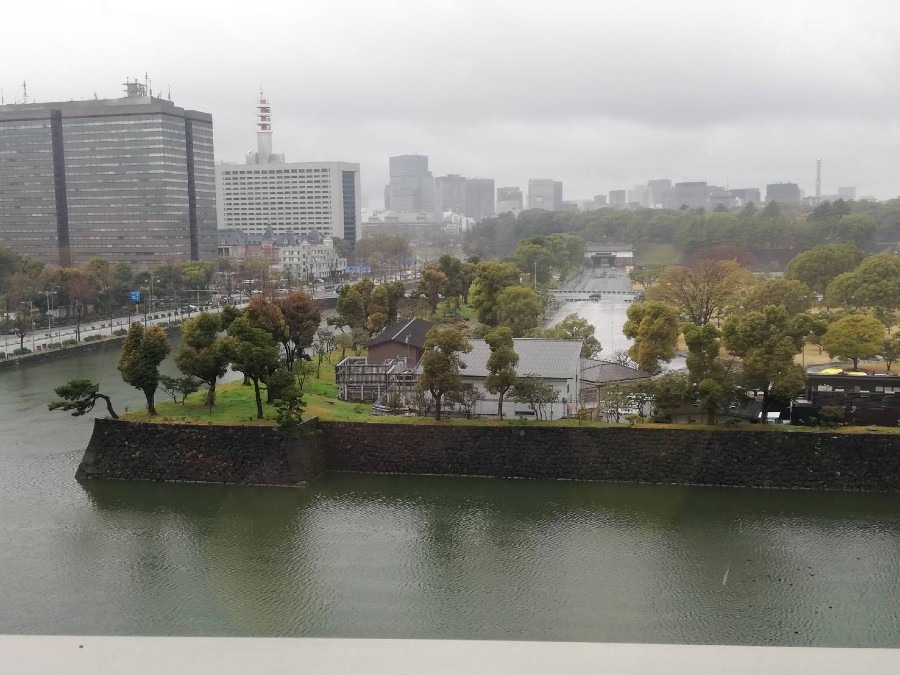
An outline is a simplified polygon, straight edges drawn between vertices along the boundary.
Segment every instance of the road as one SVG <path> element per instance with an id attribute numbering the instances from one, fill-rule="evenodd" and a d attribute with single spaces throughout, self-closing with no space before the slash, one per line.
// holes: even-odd
<path id="1" fill-rule="evenodd" d="M 75 327 L 69 324 L 60 327 L 46 328 L 35 327 L 35 330 L 25 335 L 24 346 L 34 352 L 42 351 L 51 342 L 58 343 L 75 337 Z M 82 342 L 87 336 L 98 335 L 105 337 L 111 336 L 114 331 L 128 328 L 129 322 L 145 323 L 143 313 L 129 315 L 116 317 L 112 319 L 99 319 L 82 323 L 80 332 Z M 146 326 L 189 318 L 196 315 L 199 310 L 184 311 L 174 310 L 158 310 L 147 314 Z M 20 341 L 16 335 L 3 335 L 3 352 L 8 354 L 19 347 Z M 221 307 L 216 306 L 206 310 L 215 313 L 221 312 Z M 235 306 L 245 308 L 246 302 Z"/>

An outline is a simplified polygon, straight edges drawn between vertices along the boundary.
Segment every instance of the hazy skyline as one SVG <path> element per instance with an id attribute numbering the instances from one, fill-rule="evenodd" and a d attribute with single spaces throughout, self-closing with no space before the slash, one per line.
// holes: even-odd
<path id="1" fill-rule="evenodd" d="M 428 154 L 433 175 L 451 173 L 493 178 L 497 186 L 516 185 L 526 192 L 528 178 L 547 177 L 565 182 L 565 199 L 584 199 L 661 177 L 764 189 L 766 182 L 793 181 L 812 194 L 817 157 L 823 159 L 823 194 L 846 185 L 883 199 L 899 196 L 896 164 L 900 151 L 899 94 L 894 83 L 900 70 L 900 9 L 887 0 L 769 2 L 597 2 L 521 3 L 387 0 L 379 2 L 232 4 L 162 0 L 144 6 L 111 2 L 49 2 L 5 7 L 0 53 L 0 82 L 7 104 L 21 98 L 21 81 L 27 80 L 29 97 L 38 101 L 120 96 L 124 79 L 149 73 L 155 91 L 183 106 L 214 115 L 217 160 L 240 161 L 255 144 L 254 108 L 261 85 L 273 104 L 275 152 L 285 152 L 288 161 L 342 160 L 361 163 L 364 203 L 380 206 L 391 154 Z"/>

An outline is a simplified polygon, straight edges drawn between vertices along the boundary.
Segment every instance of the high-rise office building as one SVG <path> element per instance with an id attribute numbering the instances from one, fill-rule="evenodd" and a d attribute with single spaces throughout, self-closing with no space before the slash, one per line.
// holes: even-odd
<path id="1" fill-rule="evenodd" d="M 560 181 L 553 181 L 554 199 L 555 208 L 559 208 L 563 201 L 563 183 Z"/>
<path id="2" fill-rule="evenodd" d="M 627 191 L 623 189 L 619 190 L 613 190 L 609 191 L 609 205 L 614 208 L 624 208 L 627 203 Z"/>
<path id="3" fill-rule="evenodd" d="M 361 237 L 361 196 L 359 164 L 335 161 L 317 162 L 284 162 L 285 155 L 272 152 L 272 116 L 270 102 L 262 93 L 257 106 L 257 150 L 247 154 L 246 164 L 218 164 L 215 168 L 219 228 L 234 229 L 258 235 L 269 229 L 276 235 L 292 232 L 305 235 L 315 232 L 325 237 L 337 237 L 353 242 Z"/>
<path id="4" fill-rule="evenodd" d="M 556 210 L 556 205 L 562 201 L 562 186 L 561 182 L 550 179 L 530 179 L 528 185 L 528 209 Z"/>
<path id="5" fill-rule="evenodd" d="M 766 202 L 768 203 L 773 201 L 781 203 L 800 203 L 802 196 L 799 187 L 796 183 L 776 183 L 774 184 L 768 184 L 766 188 Z"/>
<path id="6" fill-rule="evenodd" d="M 692 181 L 688 182 L 675 183 L 672 189 L 666 192 L 664 196 L 664 207 L 672 209 L 679 209 L 683 207 L 692 208 L 705 208 L 708 206 L 711 187 L 704 181 Z"/>
<path id="7" fill-rule="evenodd" d="M 845 200 L 856 200 L 856 187 L 848 186 L 846 187 L 839 187 L 837 191 L 838 198 Z"/>
<path id="8" fill-rule="evenodd" d="M 62 102 L 0 105 L 0 243 L 18 253 L 63 266 L 84 264 L 94 258 L 129 263 L 137 269 L 147 269 L 170 260 L 212 260 L 216 253 L 216 221 L 212 116 L 176 106 L 170 101 L 154 97 L 146 84 L 127 81 L 125 98 Z"/>
<path id="9" fill-rule="evenodd" d="M 649 201 L 651 206 L 659 208 L 664 204 L 666 192 L 672 189 L 672 183 L 671 179 L 657 179 L 648 181 L 647 186 L 649 190 Z"/>
<path id="10" fill-rule="evenodd" d="M 729 189 L 729 194 L 740 201 L 741 205 L 746 205 L 750 203 L 759 206 L 761 203 L 761 199 L 760 190 L 757 188 L 745 188 L 741 189 Z"/>
<path id="11" fill-rule="evenodd" d="M 385 206 L 392 211 L 406 213 L 426 212 L 431 213 L 436 212 L 434 194 L 434 180 L 432 174 L 428 169 L 428 157 L 423 155 L 401 155 L 389 158 L 390 182 L 386 189 Z M 444 210 L 447 206 L 440 205 Z"/>
<path id="12" fill-rule="evenodd" d="M 436 177 L 434 180 L 434 193 L 435 211 L 444 212 L 452 212 L 458 214 L 463 214 L 465 210 L 466 188 L 467 179 L 463 176 L 455 174 L 450 174 L 446 176 Z"/>
<path id="13" fill-rule="evenodd" d="M 494 195 L 495 183 L 493 179 L 478 178 L 466 179 L 465 186 L 465 196 L 464 215 L 478 222 L 495 214 L 495 202 Z"/>
<path id="14" fill-rule="evenodd" d="M 496 213 L 503 213 L 512 212 L 516 214 L 523 210 L 524 206 L 523 194 L 520 188 L 516 187 L 501 187 L 497 189 Z"/>
<path id="15" fill-rule="evenodd" d="M 650 206 L 650 188 L 646 185 L 637 185 L 628 192 L 628 203 L 637 206 Z"/>

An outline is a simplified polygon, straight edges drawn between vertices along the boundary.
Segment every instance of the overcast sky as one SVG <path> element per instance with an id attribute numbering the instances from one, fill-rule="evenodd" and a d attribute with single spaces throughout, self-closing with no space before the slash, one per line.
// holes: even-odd
<path id="1" fill-rule="evenodd" d="M 663 177 L 737 187 L 763 187 L 769 182 L 792 181 L 813 194 L 816 159 L 822 157 L 824 194 L 846 185 L 882 199 L 900 196 L 900 4 L 893 0 L 709 0 L 494 1 L 490 0 L 306 0 L 253 2 L 45 0 L 41 2 L 4 2 L 0 12 L 0 83 L 7 103 L 21 97 L 21 81 L 27 80 L 29 97 L 42 101 L 119 96 L 123 79 L 149 73 L 156 91 L 170 92 L 177 105 L 213 113 L 217 160 L 242 161 L 245 152 L 255 146 L 254 108 L 260 85 L 273 103 L 274 147 L 291 161 L 334 160 L 360 162 L 367 205 L 381 206 L 390 154 L 427 153 L 433 174 L 460 173 L 526 189 L 528 178 L 546 177 L 564 181 L 564 198 L 578 200 Z"/>

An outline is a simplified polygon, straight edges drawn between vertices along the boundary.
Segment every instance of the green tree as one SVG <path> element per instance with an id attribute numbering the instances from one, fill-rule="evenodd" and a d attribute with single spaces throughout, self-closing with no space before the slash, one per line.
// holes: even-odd
<path id="1" fill-rule="evenodd" d="M 871 216 L 864 214 L 850 214 L 841 218 L 837 225 L 837 230 L 835 238 L 838 241 L 848 243 L 862 249 L 870 249 L 875 244 L 876 226 L 875 220 Z"/>
<path id="2" fill-rule="evenodd" d="M 403 282 L 395 281 L 383 285 L 387 293 L 387 312 L 385 320 L 385 325 L 390 325 L 396 322 L 398 317 L 400 301 L 406 296 L 406 290 Z"/>
<path id="3" fill-rule="evenodd" d="M 720 380 L 723 368 L 719 358 L 721 346 L 721 331 L 710 324 L 703 326 L 698 326 L 694 324 L 684 324 L 683 332 L 688 351 L 686 363 L 692 383 L 696 385 L 706 379 Z"/>
<path id="4" fill-rule="evenodd" d="M 725 390 L 718 380 L 707 378 L 700 381 L 697 386 L 700 407 L 707 413 L 707 423 L 712 425 L 716 423 L 716 413 L 720 408 L 725 394 Z"/>
<path id="5" fill-rule="evenodd" d="M 417 288 L 417 291 L 428 299 L 431 313 L 434 314 L 442 291 L 447 282 L 447 278 L 445 274 L 437 268 L 429 266 L 425 268 Z"/>
<path id="6" fill-rule="evenodd" d="M 244 312 L 233 305 L 225 305 L 219 313 L 219 316 L 222 330 L 227 330 L 231 323 Z"/>
<path id="7" fill-rule="evenodd" d="M 343 286 L 340 290 L 336 308 L 336 314 L 328 319 L 329 325 L 341 327 L 348 326 L 352 329 L 357 328 L 363 328 L 366 320 L 365 304 L 362 296 L 358 290 L 352 286 Z"/>
<path id="8" fill-rule="evenodd" d="M 208 386 L 205 404 L 211 408 L 215 403 L 217 382 L 226 372 L 234 353 L 234 342 L 227 338 L 220 338 L 218 334 L 222 326 L 218 315 L 202 312 L 195 317 L 187 320 L 182 325 L 183 344 L 175 356 L 176 367 L 185 375 L 197 378 Z"/>
<path id="9" fill-rule="evenodd" d="M 803 283 L 815 293 L 824 294 L 830 283 L 838 276 L 854 269 L 863 261 L 863 255 L 856 247 L 849 244 L 833 244 L 819 246 L 799 254 L 790 261 L 785 272 L 785 278 L 799 281 Z"/>
<path id="10" fill-rule="evenodd" d="M 595 336 L 595 327 L 586 320 L 580 317 L 575 312 L 563 318 L 560 322 L 549 328 L 541 330 L 534 331 L 535 336 L 554 339 L 577 339 L 582 341 L 581 358 L 595 358 L 602 350 L 600 342 Z"/>
<path id="11" fill-rule="evenodd" d="M 423 354 L 420 361 L 422 373 L 419 385 L 421 389 L 430 393 L 435 404 L 435 420 L 441 420 L 442 399 L 445 394 L 462 390 L 462 382 L 460 371 L 466 367 L 460 355 L 471 351 L 472 346 L 463 334 L 455 327 L 434 327 L 427 333 Z"/>
<path id="12" fill-rule="evenodd" d="M 474 309 L 478 320 L 485 325 L 492 326 L 498 325 L 497 310 L 499 296 L 504 289 L 519 283 L 519 269 L 511 263 L 504 263 L 492 261 L 480 262 L 476 267 L 471 287 L 469 293 L 470 303 Z"/>
<path id="13" fill-rule="evenodd" d="M 763 280 L 756 284 L 749 292 L 744 302 L 744 309 L 751 311 L 760 311 L 768 305 L 784 306 L 790 316 L 803 313 L 811 308 L 815 300 L 814 295 L 810 288 L 798 280 L 781 278 Z"/>
<path id="14" fill-rule="evenodd" d="M 279 364 L 279 351 L 270 333 L 260 328 L 254 327 L 245 315 L 234 320 L 228 328 L 228 333 L 234 340 L 234 350 L 232 361 L 235 370 L 243 373 L 253 384 L 257 411 L 257 419 L 263 419 L 263 412 L 261 395 L 260 382 L 265 380 L 268 374 L 275 371 Z"/>
<path id="15" fill-rule="evenodd" d="M 676 307 L 692 324 L 705 325 L 713 318 L 729 308 L 735 301 L 740 292 L 752 284 L 752 278 L 749 272 L 733 261 L 718 261 L 702 260 L 690 266 L 675 266 L 666 268 L 660 275 L 653 287 L 647 291 L 647 298 L 667 303 Z"/>
<path id="16" fill-rule="evenodd" d="M 882 254 L 867 258 L 854 270 L 837 276 L 829 285 L 826 292 L 829 303 L 853 309 L 868 307 L 888 326 L 893 325 L 893 314 L 900 306 L 900 259 L 889 254 Z"/>
<path id="17" fill-rule="evenodd" d="M 886 367 L 887 373 L 891 375 L 891 365 L 900 359 L 900 338 L 890 339 L 884 340 L 882 348 L 878 355 L 884 360 Z"/>
<path id="18" fill-rule="evenodd" d="M 118 416 L 114 410 L 109 396 L 101 393 L 99 389 L 99 384 L 87 379 L 73 379 L 53 390 L 60 399 L 49 403 L 47 408 L 51 411 L 56 410 L 73 411 L 72 416 L 81 416 L 92 411 L 97 401 L 102 399 L 105 403 L 109 414 L 112 419 L 118 419 Z"/>
<path id="19" fill-rule="evenodd" d="M 373 291 L 369 305 L 366 326 L 367 331 L 371 334 L 377 334 L 382 331 L 386 324 L 388 309 L 388 295 L 387 290 L 384 285 L 379 285 Z"/>
<path id="20" fill-rule="evenodd" d="M 157 326 L 151 326 L 145 329 L 140 323 L 133 323 L 130 328 L 124 341 L 122 354 L 118 364 L 118 368 L 125 382 L 143 392 L 146 400 L 148 416 L 156 416 L 154 397 L 159 383 L 159 366 L 170 352 L 171 348 L 163 330 Z"/>
<path id="21" fill-rule="evenodd" d="M 311 346 L 315 335 L 321 323 L 322 306 L 320 302 L 315 300 L 307 293 L 300 291 L 296 291 L 274 300 L 274 304 L 280 309 L 287 329 L 288 340 L 281 343 L 284 349 L 288 368 L 292 370 L 297 358 L 302 354 L 303 350 Z"/>
<path id="22" fill-rule="evenodd" d="M 820 355 L 822 354 L 823 350 L 822 340 L 827 330 L 830 323 L 830 319 L 827 315 L 821 314 L 816 315 L 810 315 L 807 322 L 808 328 L 808 332 L 806 338 L 806 342 L 816 346 Z"/>
<path id="23" fill-rule="evenodd" d="M 181 396 L 181 403 L 183 406 L 187 396 L 198 391 L 202 383 L 200 380 L 192 376 L 176 377 L 160 374 L 160 388 L 167 394 L 173 398 L 173 402 L 179 403 L 178 397 Z"/>
<path id="24" fill-rule="evenodd" d="M 627 320 L 623 327 L 623 334 L 635 341 L 629 350 L 629 355 L 641 370 L 653 374 L 660 373 L 659 361 L 668 361 L 674 358 L 679 331 L 679 314 L 677 308 L 663 302 L 648 301 L 630 304 L 627 311 Z"/>
<path id="25" fill-rule="evenodd" d="M 759 311 L 748 312 L 742 315 L 729 317 L 725 322 L 722 329 L 724 346 L 742 360 L 743 373 L 750 387 L 763 391 L 762 421 L 766 421 L 769 404 L 772 396 L 787 397 L 793 396 L 805 383 L 805 373 L 803 368 L 794 362 L 794 358 L 802 349 L 809 326 L 805 316 L 790 317 L 784 308 L 770 305 Z"/>
<path id="26" fill-rule="evenodd" d="M 515 369 L 520 357 L 514 350 L 514 344 L 512 332 L 508 327 L 499 327 L 486 335 L 485 340 L 491 352 L 487 362 L 488 375 L 485 380 L 485 388 L 490 392 L 498 395 L 498 418 L 503 420 L 503 406 L 504 398 L 509 390 L 515 385 L 517 378 Z"/>
<path id="27" fill-rule="evenodd" d="M 646 290 L 650 288 L 658 279 L 664 268 L 662 265 L 646 265 L 634 267 L 629 273 L 629 277 L 633 283 L 639 284 Z"/>
<path id="28" fill-rule="evenodd" d="M 872 358 L 879 354 L 883 348 L 885 330 L 883 324 L 872 316 L 854 314 L 845 316 L 831 324 L 824 335 L 822 342 L 825 351 L 833 358 L 851 359 L 853 363 L 853 369 L 857 369 L 859 360 Z"/>
<path id="29" fill-rule="evenodd" d="M 536 419 L 544 419 L 546 415 L 546 407 L 559 399 L 558 391 L 550 384 L 538 376 L 530 374 L 517 378 L 512 394 L 518 403 L 527 404 L 534 414 Z"/>
<path id="30" fill-rule="evenodd" d="M 193 290 L 202 290 L 207 289 L 215 275 L 216 271 L 216 265 L 214 262 L 198 261 L 192 261 L 181 264 L 181 276 L 187 288 Z"/>
<path id="31" fill-rule="evenodd" d="M 510 328 L 514 337 L 522 337 L 529 331 L 536 328 L 544 309 L 543 299 L 529 287 L 516 285 L 505 288 L 499 295 L 496 304 L 496 319 L 499 325 L 506 326 Z"/>
<path id="32" fill-rule="evenodd" d="M 474 265 L 447 254 L 440 256 L 436 266 L 446 277 L 443 294 L 448 298 L 454 298 L 458 304 L 467 299 L 474 271 Z"/>

